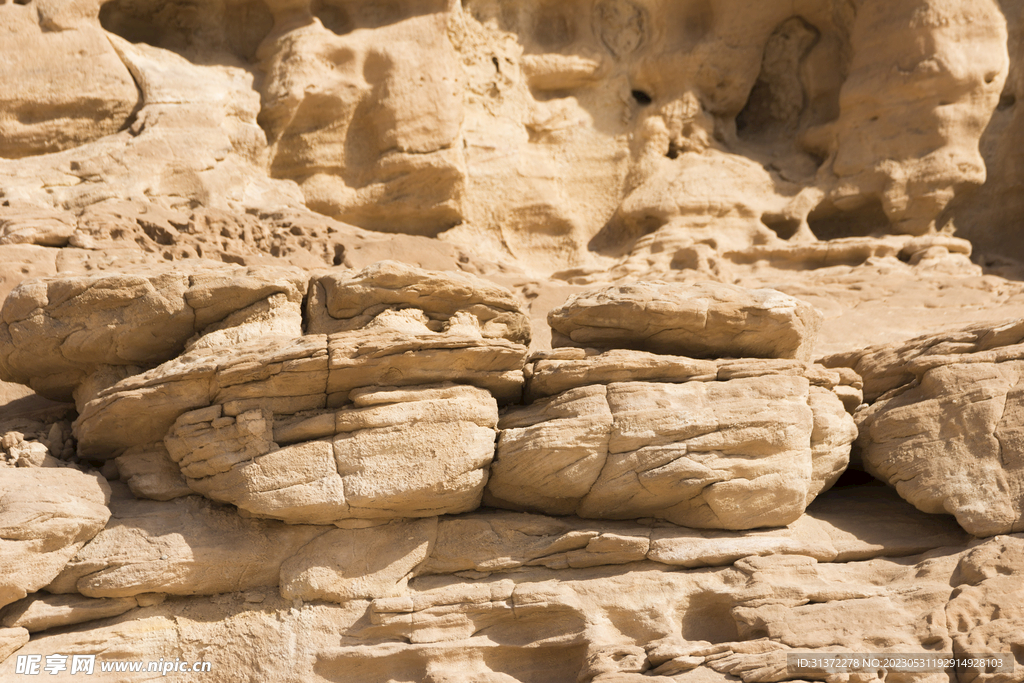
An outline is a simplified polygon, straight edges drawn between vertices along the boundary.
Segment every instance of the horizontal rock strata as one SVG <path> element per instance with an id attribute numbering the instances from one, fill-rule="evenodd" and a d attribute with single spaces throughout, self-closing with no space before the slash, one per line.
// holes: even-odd
<path id="1" fill-rule="evenodd" d="M 57 400 L 70 400 L 78 387 L 95 373 L 107 368 L 132 368 L 135 372 L 173 359 L 188 346 L 225 346 L 269 335 L 300 336 L 302 324 L 300 308 L 309 276 L 294 268 L 245 268 L 203 263 L 144 270 L 137 273 L 104 273 L 72 277 L 62 276 L 38 280 L 14 290 L 0 312 L 0 378 L 31 385 L 37 392 Z"/>
<path id="2" fill-rule="evenodd" d="M 0 546 L 0 679 L 331 683 L 1024 683 L 1024 479 L 1021 474 L 1024 322 L 987 323 L 1024 315 L 1024 192 L 1024 0 L 0 0 Z M 837 657 L 859 652 L 1007 656 L 1015 669 L 961 666 L 924 673 L 791 666 L 792 653 Z"/>
<path id="3" fill-rule="evenodd" d="M 391 596 L 411 578 L 463 574 L 479 578 L 538 567 L 556 570 L 621 565 L 643 562 L 686 568 L 726 566 L 743 557 L 767 555 L 799 555 L 825 562 L 845 562 L 883 555 L 906 556 L 939 547 L 964 543 L 970 538 L 949 519 L 919 513 L 884 488 L 838 489 L 819 497 L 802 517 L 784 527 L 752 531 L 694 530 L 663 523 L 606 522 L 499 511 L 425 517 L 419 520 L 370 520 L 345 528 L 240 517 L 234 510 L 193 496 L 168 502 L 135 500 L 117 483 L 111 506 L 112 520 L 91 543 L 77 551 L 45 589 L 50 593 L 69 597 L 64 601 L 46 598 L 38 608 L 22 601 L 0 615 L 0 624 L 25 625 L 37 618 L 71 619 L 73 612 L 114 610 L 114 604 L 75 602 L 70 596 L 80 594 L 90 598 L 146 598 L 147 594 L 203 595 L 277 587 L 286 599 L 323 600 L 338 603 Z"/>

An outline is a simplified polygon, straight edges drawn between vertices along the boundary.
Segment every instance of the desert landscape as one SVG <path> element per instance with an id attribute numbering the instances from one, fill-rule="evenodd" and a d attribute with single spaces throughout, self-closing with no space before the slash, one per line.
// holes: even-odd
<path id="1" fill-rule="evenodd" d="M 1024 0 L 0 0 L 0 680 L 408 683 L 780 683 L 1024 683 L 1024 184 Z"/>

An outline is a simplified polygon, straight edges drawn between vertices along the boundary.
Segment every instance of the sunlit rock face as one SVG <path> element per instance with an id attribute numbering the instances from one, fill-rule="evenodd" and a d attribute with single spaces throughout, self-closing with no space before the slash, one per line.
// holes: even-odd
<path id="1" fill-rule="evenodd" d="M 122 136 L 113 146 L 157 172 L 145 186 L 124 177 L 106 196 L 150 195 L 262 208 L 270 195 L 370 230 L 436 236 L 525 262 L 549 272 L 593 262 L 594 254 L 622 255 L 643 235 L 661 230 L 663 238 L 735 250 L 788 238 L 801 241 L 889 232 L 928 233 L 958 190 L 985 182 L 985 167 L 977 145 L 997 106 L 1009 68 L 1006 20 L 993 0 L 918 0 L 893 3 L 821 0 L 775 3 L 645 0 L 506 1 L 220 0 L 211 3 L 77 0 L 71 3 L 35 0 L 33 7 L 6 4 L 0 11 L 21 29 L 7 36 L 3 157 L 22 158 Z M 65 181 L 46 199 L 69 208 L 97 201 Z M 191 163 L 167 165 L 166 146 L 191 149 Z M 18 196 L 43 199 L 28 186 Z"/>
<path id="2" fill-rule="evenodd" d="M 995 106 L 1007 68 L 1004 19 L 993 3 L 845 3 L 808 0 L 790 5 L 770 3 L 579 1 L 567 3 L 482 1 L 452 7 L 426 2 L 389 5 L 325 1 L 278 10 L 275 32 L 260 46 L 264 103 L 261 118 L 272 145 L 271 173 L 299 181 L 311 207 L 366 227 L 433 234 L 454 227 L 500 241 L 515 255 L 571 265 L 589 245 L 613 250 L 669 223 L 700 229 L 726 224 L 740 245 L 804 231 L 825 238 L 870 232 L 884 225 L 917 234 L 927 231 L 959 186 L 985 180 L 977 141 Z"/>
<path id="3" fill-rule="evenodd" d="M 878 675 L 789 668 L 794 652 L 1008 653 L 1024 663 L 1021 575 L 1024 562 L 1024 284 L 1020 107 L 1023 0 L 0 0 L 0 681 L 93 656 L 101 679 L 115 662 L 207 663 L 215 681 L 446 683 L 867 682 Z M 921 674 L 889 670 L 890 682 L 1005 683 L 1021 675 L 963 669 Z"/>

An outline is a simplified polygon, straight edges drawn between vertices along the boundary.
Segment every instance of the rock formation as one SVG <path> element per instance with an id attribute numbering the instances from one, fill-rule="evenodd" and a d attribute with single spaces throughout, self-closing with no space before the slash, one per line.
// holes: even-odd
<path id="1" fill-rule="evenodd" d="M 218 0 L 0 0 L 0 680 L 185 680 L 384 683 L 639 683 L 649 681 L 1021 683 L 1024 669 L 1024 242 L 1020 238 L 1022 1 L 1013 0 Z M 860 653 L 1003 655 L 1003 664 L 918 672 L 794 665 L 791 656 Z"/>

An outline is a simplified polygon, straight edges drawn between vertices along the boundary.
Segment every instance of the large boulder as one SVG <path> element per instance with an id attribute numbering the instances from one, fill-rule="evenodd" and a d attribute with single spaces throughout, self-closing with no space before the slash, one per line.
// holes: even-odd
<path id="1" fill-rule="evenodd" d="M 82 547 L 102 530 L 110 517 L 110 488 L 102 477 L 67 468 L 25 468 L 0 468 L 0 587 L 0 607 L 12 603 L 45 586 L 62 571 L 67 563 Z"/>
<path id="2" fill-rule="evenodd" d="M 924 512 L 952 514 L 966 530 L 979 537 L 1024 530 L 1024 345 L 1024 321 L 1017 320 L 1002 324 L 980 325 L 836 356 L 824 360 L 831 365 L 847 364 L 863 374 L 865 394 L 872 405 L 856 414 L 860 434 L 858 442 L 865 469 L 896 488 L 900 495 Z"/>
<path id="3" fill-rule="evenodd" d="M 711 381 L 691 381 L 678 384 L 649 382 L 619 382 L 581 386 L 521 408 L 510 409 L 499 422 L 501 433 L 486 500 L 498 507 L 608 519 L 663 518 L 678 524 L 700 528 L 742 529 L 785 525 L 797 519 L 817 494 L 831 486 L 848 464 L 850 445 L 856 435 L 853 422 L 837 395 L 796 373 Z"/>
<path id="4" fill-rule="evenodd" d="M 865 469 L 894 486 L 901 496 L 926 513 L 951 513 L 966 530 L 977 536 L 1024 531 L 1024 360 L 995 363 L 960 363 L 944 365 L 925 371 L 918 382 L 889 398 L 883 398 L 858 415 L 860 449 Z"/>
<path id="5" fill-rule="evenodd" d="M 496 402 L 487 391 L 470 386 L 446 385 L 431 387 L 365 390 L 356 394 L 352 407 L 333 412 L 318 412 L 276 422 L 269 411 L 252 410 L 233 416 L 225 415 L 221 404 L 181 415 L 164 439 L 171 458 L 178 463 L 189 487 L 213 500 L 232 503 L 252 514 L 297 523 L 327 524 L 344 519 L 422 517 L 469 511 L 478 507 L 493 454 L 498 411 Z"/>

